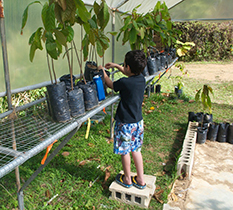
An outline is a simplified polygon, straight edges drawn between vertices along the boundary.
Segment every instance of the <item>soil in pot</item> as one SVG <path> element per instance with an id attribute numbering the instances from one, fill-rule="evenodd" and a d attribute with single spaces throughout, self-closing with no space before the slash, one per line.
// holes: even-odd
<path id="1" fill-rule="evenodd" d="M 219 123 L 219 127 L 217 139 L 218 142 L 226 142 L 227 140 L 227 135 L 229 124 L 230 123 Z"/>
<path id="2" fill-rule="evenodd" d="M 71 115 L 73 117 L 77 117 L 82 115 L 86 113 L 85 112 L 84 98 L 82 89 L 78 87 L 75 87 L 74 90 L 67 92 L 67 96 L 70 109 Z"/>
<path id="3" fill-rule="evenodd" d="M 60 82 L 64 82 L 66 87 L 66 90 L 69 91 L 71 90 L 71 79 L 70 74 L 66 74 L 68 75 L 64 75 L 59 78 Z M 72 77 L 73 83 L 73 87 L 75 84 L 75 79 L 76 79 L 74 75 Z"/>
<path id="4" fill-rule="evenodd" d="M 98 99 L 97 94 L 96 87 L 94 83 L 89 81 L 88 83 L 87 81 L 87 85 L 86 83 L 85 85 L 83 81 L 79 81 L 77 84 L 77 86 L 81 88 L 83 90 L 84 100 L 85 108 L 86 110 L 90 110 L 98 106 Z"/>
<path id="5" fill-rule="evenodd" d="M 85 69 L 84 74 L 86 80 L 88 81 L 92 81 L 93 79 L 94 72 L 97 71 L 97 66 L 96 62 L 92 61 L 87 61 L 85 65 Z"/>
<path id="6" fill-rule="evenodd" d="M 212 141 L 216 141 L 218 133 L 219 125 L 218 123 L 211 123 L 210 122 L 208 131 L 207 135 L 207 139 Z"/>
<path id="7" fill-rule="evenodd" d="M 47 88 L 47 100 L 50 112 L 51 115 L 54 121 L 61 122 L 65 122 L 71 119 L 70 113 L 69 106 L 66 93 L 66 87 L 64 82 L 59 82 L 61 83 L 49 85 L 45 88 Z"/>

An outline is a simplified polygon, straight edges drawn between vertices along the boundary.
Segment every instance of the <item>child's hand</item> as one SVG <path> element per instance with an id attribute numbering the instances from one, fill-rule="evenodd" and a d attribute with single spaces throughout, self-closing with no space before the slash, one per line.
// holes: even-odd
<path id="1" fill-rule="evenodd" d="M 110 62 L 106 64 L 105 65 L 106 70 L 107 69 L 115 67 L 115 64 Z"/>

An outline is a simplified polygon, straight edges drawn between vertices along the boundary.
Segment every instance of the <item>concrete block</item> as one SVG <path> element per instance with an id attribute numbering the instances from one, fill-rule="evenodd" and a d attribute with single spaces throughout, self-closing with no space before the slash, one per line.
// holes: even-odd
<path id="1" fill-rule="evenodd" d="M 155 192 L 156 186 L 155 187 L 156 177 L 154 176 L 148 175 L 144 175 L 144 178 L 147 186 L 146 187 L 146 188 L 142 190 L 137 188 L 133 186 L 130 188 L 126 188 L 116 183 L 116 181 L 112 182 L 112 183 L 109 188 L 109 189 L 111 193 L 110 199 L 116 200 L 122 202 L 132 205 L 136 205 L 143 208 L 148 208 L 151 198 Z M 137 174 L 132 172 L 131 171 L 131 176 L 135 176 Z M 119 172 L 122 173 L 123 173 L 123 171 Z"/>
<path id="2" fill-rule="evenodd" d="M 180 176 L 183 170 L 186 176 L 187 174 L 188 178 L 189 179 L 190 179 L 192 167 L 193 167 L 194 157 L 194 153 L 197 135 L 197 127 L 198 123 L 194 122 L 189 122 L 189 123 L 184 140 L 180 158 L 179 159 L 177 165 L 177 175 Z"/>

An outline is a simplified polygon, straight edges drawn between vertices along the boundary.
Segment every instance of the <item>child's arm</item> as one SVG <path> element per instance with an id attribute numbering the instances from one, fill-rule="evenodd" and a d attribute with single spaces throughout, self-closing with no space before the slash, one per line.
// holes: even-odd
<path id="1" fill-rule="evenodd" d="M 110 79 L 102 66 L 98 66 L 98 69 L 102 69 L 104 74 L 105 83 L 109 88 L 113 89 L 113 83 L 111 79 Z"/>
<path id="2" fill-rule="evenodd" d="M 116 68 L 124 74 L 125 74 L 124 69 L 124 67 L 118 64 L 109 62 L 110 63 L 105 64 L 105 68 L 107 69 L 112 68 Z"/>

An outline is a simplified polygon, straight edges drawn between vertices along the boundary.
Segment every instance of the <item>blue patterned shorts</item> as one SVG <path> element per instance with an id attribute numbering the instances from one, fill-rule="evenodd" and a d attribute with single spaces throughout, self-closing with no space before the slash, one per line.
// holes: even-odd
<path id="1" fill-rule="evenodd" d="M 130 124 L 118 122 L 117 121 L 115 122 L 114 135 L 114 153 L 116 154 L 125 155 L 129 153 L 130 151 L 135 152 L 140 152 L 143 142 L 144 131 L 143 124 L 143 120 L 142 120 L 137 123 L 130 123 Z"/>

